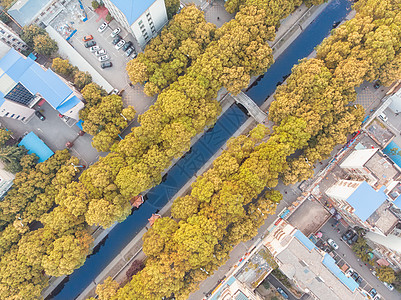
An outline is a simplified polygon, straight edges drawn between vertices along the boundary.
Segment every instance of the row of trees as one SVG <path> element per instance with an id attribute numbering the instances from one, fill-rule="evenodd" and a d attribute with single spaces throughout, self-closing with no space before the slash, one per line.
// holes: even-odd
<path id="1" fill-rule="evenodd" d="M 70 64 L 68 60 L 64 60 L 58 57 L 53 59 L 52 63 L 52 67 L 53 71 L 54 71 L 68 80 L 72 81 L 74 82 L 74 86 L 79 90 L 83 89 L 84 87 L 92 82 L 92 78 L 90 74 L 87 72 L 80 71 L 78 68 Z"/>
<path id="2" fill-rule="evenodd" d="M 131 80 L 134 84 L 138 83 L 145 84 L 144 91 L 149 97 L 159 93 L 163 89 L 168 86 L 184 73 L 189 66 L 202 54 L 209 43 L 214 39 L 215 25 L 211 23 L 207 23 L 204 17 L 204 13 L 195 7 L 194 4 L 183 9 L 179 14 L 175 15 L 173 20 L 164 28 L 160 34 L 156 37 L 146 46 L 145 51 L 132 60 L 127 65 L 127 72 Z"/>
<path id="3" fill-rule="evenodd" d="M 80 162 L 76 157 L 71 157 L 67 150 L 57 152 L 45 162 L 37 164 L 33 160 L 23 166 L 23 170 L 17 174 L 12 187 L 0 204 L 0 218 L 2 226 L 0 237 L 0 299 L 39 299 L 41 291 L 47 285 L 48 275 L 59 276 L 72 273 L 73 270 L 83 264 L 90 250 L 93 239 L 85 229 L 85 220 L 83 216 L 86 207 L 81 197 L 78 202 L 76 195 L 81 193 L 80 185 L 73 181 L 79 170 L 74 166 Z"/>
<path id="4" fill-rule="evenodd" d="M 401 57 L 401 38 L 400 5 L 397 1 L 363 0 L 354 5 L 357 12 L 356 17 L 336 29 L 317 49 L 317 58 L 302 61 L 294 69 L 286 84 L 278 88 L 269 112 L 269 118 L 278 124 L 290 116 L 297 116 L 307 121 L 307 131 L 311 136 L 307 146 L 302 148 L 303 154 L 299 157 L 290 161 L 290 167 L 283 176 L 284 183 L 293 183 L 309 178 L 313 173 L 313 164 L 317 161 L 327 158 L 335 145 L 345 143 L 348 134 L 359 129 L 364 113 L 363 107 L 350 105 L 356 100 L 355 87 L 359 86 L 364 80 L 372 81 L 378 78 L 384 84 L 389 85 L 401 76 L 401 66 L 399 62 Z"/>
<path id="5" fill-rule="evenodd" d="M 42 28 L 34 24 L 33 25 L 25 26 L 22 31 L 20 35 L 21 37 L 30 48 L 35 50 L 38 53 L 45 56 L 49 56 L 58 50 L 58 45 L 54 40 L 50 38 L 49 34 Z"/>
<path id="6" fill-rule="evenodd" d="M 95 83 L 91 83 L 82 88 L 82 94 L 85 100 L 85 108 L 80 111 L 80 119 L 84 121 L 83 126 L 84 131 L 94 136 L 92 142 L 92 146 L 98 150 L 104 152 L 109 150 L 118 139 L 119 134 L 135 116 L 136 112 L 134 107 L 130 106 L 123 108 L 122 98 L 117 95 L 109 95 Z"/>

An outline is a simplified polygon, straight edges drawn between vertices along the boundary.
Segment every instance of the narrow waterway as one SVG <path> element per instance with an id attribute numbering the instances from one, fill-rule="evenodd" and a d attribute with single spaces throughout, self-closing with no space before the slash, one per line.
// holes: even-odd
<path id="1" fill-rule="evenodd" d="M 71 300 L 76 298 L 129 242 L 146 225 L 151 214 L 162 208 L 181 188 L 217 151 L 249 117 L 234 104 L 221 116 L 213 128 L 207 132 L 194 144 L 189 152 L 175 164 L 165 177 L 162 183 L 150 190 L 145 203 L 122 223 L 118 224 L 111 232 L 96 252 L 88 258 L 83 266 L 70 275 L 68 281 L 57 289 L 58 294 L 47 299 Z M 341 21 L 346 15 L 351 5 L 347 0 L 333 0 L 311 25 L 298 37 L 254 86 L 246 92 L 260 106 L 265 99 L 275 91 L 277 83 L 283 81 L 283 77 L 291 72 L 291 68 L 300 59 L 308 55 L 323 39 L 330 31 L 334 22 Z"/>

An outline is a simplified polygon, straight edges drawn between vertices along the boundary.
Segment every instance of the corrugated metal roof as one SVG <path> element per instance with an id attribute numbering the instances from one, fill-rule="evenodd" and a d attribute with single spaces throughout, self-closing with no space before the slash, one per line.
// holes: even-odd
<path id="1" fill-rule="evenodd" d="M 58 113 L 64 114 L 74 107 L 79 103 L 82 101 L 78 98 L 78 97 L 74 95 L 74 96 L 67 100 L 59 106 L 58 105 L 57 110 L 60 112 Z"/>
<path id="2" fill-rule="evenodd" d="M 19 0 L 8 10 L 8 14 L 9 14 L 22 26 L 24 26 L 31 23 L 36 16 L 48 3 L 53 0 Z"/>
<path id="3" fill-rule="evenodd" d="M 126 16 L 127 20 L 130 25 L 136 21 L 155 1 L 156 0 L 112 0 L 111 2 Z"/>
<path id="4" fill-rule="evenodd" d="M 19 146 L 23 146 L 27 149 L 29 154 L 35 153 L 39 158 L 38 162 L 43 162 L 45 161 L 55 153 L 33 132 L 30 132 L 24 137 L 18 145 Z"/>
<path id="5" fill-rule="evenodd" d="M 377 191 L 364 181 L 358 187 L 351 195 L 346 201 L 355 209 L 354 214 L 360 218 L 363 222 L 367 220 L 383 203 L 387 198 L 386 194 L 383 191 L 387 188 L 384 186 L 378 191 Z"/>
<path id="6" fill-rule="evenodd" d="M 294 235 L 310 252 L 312 250 L 316 247 L 314 243 L 307 238 L 300 230 L 297 230 Z"/>
<path id="7" fill-rule="evenodd" d="M 340 269 L 336 264 L 334 259 L 327 253 L 324 256 L 322 263 L 340 280 L 343 284 L 353 292 L 359 287 L 359 285 L 356 281 L 351 278 L 346 276 Z"/>
<path id="8" fill-rule="evenodd" d="M 235 300 L 249 300 L 249 299 L 246 295 L 241 292 L 243 291 L 239 291 L 235 298 Z"/>

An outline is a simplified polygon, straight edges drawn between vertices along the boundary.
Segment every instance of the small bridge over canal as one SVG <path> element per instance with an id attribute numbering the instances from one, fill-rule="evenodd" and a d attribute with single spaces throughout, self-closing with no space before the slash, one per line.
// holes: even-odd
<path id="1" fill-rule="evenodd" d="M 231 95 L 235 101 L 236 102 L 242 104 L 247 110 L 252 117 L 259 123 L 263 123 L 267 121 L 267 114 L 261 110 L 259 106 L 249 97 L 244 93 L 240 92 L 237 96 Z"/>

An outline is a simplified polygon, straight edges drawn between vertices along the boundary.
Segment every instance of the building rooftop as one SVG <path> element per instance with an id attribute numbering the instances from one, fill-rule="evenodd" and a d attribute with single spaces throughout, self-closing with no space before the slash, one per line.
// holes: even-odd
<path id="1" fill-rule="evenodd" d="M 400 173 L 396 167 L 394 167 L 394 163 L 387 157 L 386 157 L 379 151 L 377 151 L 366 163 L 365 165 L 372 173 L 378 180 L 376 186 L 380 187 L 384 185 L 388 186 L 391 181 L 398 179 Z"/>
<path id="2" fill-rule="evenodd" d="M 367 219 L 367 222 L 379 229 L 382 233 L 386 235 L 390 233 L 396 225 L 398 222 L 398 218 L 389 210 L 390 202 L 388 201 L 384 201 L 382 205 Z"/>
<path id="3" fill-rule="evenodd" d="M 5 98 L 11 100 L 14 92 L 20 94 L 29 92 L 32 95 L 40 94 L 52 107 L 63 112 L 67 111 L 79 103 L 80 101 L 73 93 L 72 89 L 50 69 L 44 69 L 30 58 L 26 58 L 12 48 L 0 61 L 0 104 Z M 29 99 L 28 95 L 26 95 L 26 102 L 21 104 L 27 104 Z M 17 89 L 14 89 L 17 85 L 21 86 Z"/>
<path id="4" fill-rule="evenodd" d="M 30 132 L 24 137 L 18 145 L 19 146 L 23 146 L 27 149 L 29 154 L 35 153 L 39 158 L 38 163 L 43 162 L 45 161 L 55 153 L 33 132 Z"/>
<path id="5" fill-rule="evenodd" d="M 341 163 L 340 167 L 344 168 L 356 166 L 356 165 L 360 166 L 365 164 L 378 150 L 379 149 L 371 149 L 367 148 L 369 149 L 357 149 L 353 151 L 352 152 L 349 156 L 345 158 L 343 162 Z"/>
<path id="6" fill-rule="evenodd" d="M 22 26 L 27 25 L 31 23 L 38 13 L 40 13 L 42 9 L 48 5 L 52 0 L 19 0 L 8 10 L 8 14 L 12 17 Z"/>
<path id="7" fill-rule="evenodd" d="M 355 299 L 365 299 L 360 293 L 355 291 L 358 285 L 354 280 L 346 277 L 336 265 L 333 259 L 326 253 L 322 253 L 318 248 L 310 252 L 298 238 L 294 238 L 289 244 L 287 248 L 277 255 L 277 259 L 281 262 L 280 269 L 286 276 L 294 280 L 303 290 L 307 289 L 319 299 L 326 299 L 330 294 L 330 300 Z"/>
<path id="8" fill-rule="evenodd" d="M 130 25 L 136 21 L 155 1 L 156 0 L 111 0 L 112 3 L 126 16 L 127 20 Z"/>
<path id="9" fill-rule="evenodd" d="M 386 193 L 385 195 L 384 191 L 386 187 L 384 185 L 378 192 L 373 188 L 366 182 L 362 182 L 354 192 L 348 197 L 347 201 L 354 209 L 354 214 L 358 217 L 364 222 L 380 207 L 387 198 Z"/>

